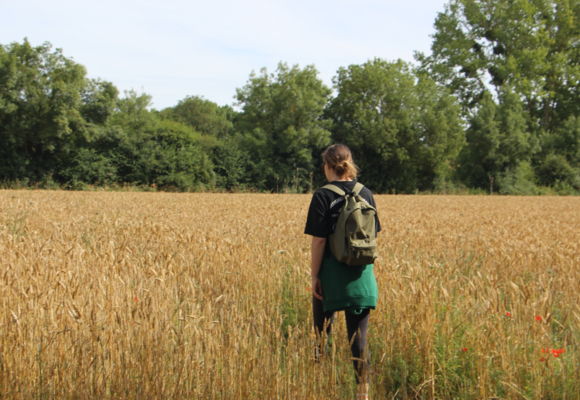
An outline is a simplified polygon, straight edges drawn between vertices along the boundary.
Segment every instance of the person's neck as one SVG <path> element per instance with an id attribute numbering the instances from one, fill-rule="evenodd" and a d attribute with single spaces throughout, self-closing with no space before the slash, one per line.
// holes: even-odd
<path id="1" fill-rule="evenodd" d="M 346 177 L 340 177 L 335 174 L 330 174 L 328 178 L 329 178 L 329 182 L 339 181 L 340 182 L 349 181 L 352 180 Z"/>

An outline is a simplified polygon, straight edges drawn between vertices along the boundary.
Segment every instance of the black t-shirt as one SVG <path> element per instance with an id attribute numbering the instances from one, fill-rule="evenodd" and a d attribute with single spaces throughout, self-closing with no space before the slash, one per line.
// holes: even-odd
<path id="1" fill-rule="evenodd" d="M 328 189 L 319 188 L 315 192 L 312 198 L 309 209 L 304 233 L 313 236 L 326 238 L 333 232 L 344 198 Z M 329 183 L 337 186 L 345 192 L 351 192 L 357 181 L 334 181 Z M 365 187 L 361 190 L 360 194 L 369 204 L 376 208 L 376 205 L 371 191 Z M 376 232 L 382 230 L 377 215 L 376 224 Z"/>

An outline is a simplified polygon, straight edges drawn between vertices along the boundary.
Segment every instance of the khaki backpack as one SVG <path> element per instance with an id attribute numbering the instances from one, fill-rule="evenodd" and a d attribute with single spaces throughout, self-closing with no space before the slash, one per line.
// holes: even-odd
<path id="1" fill-rule="evenodd" d="M 322 187 L 329 190 L 345 198 L 339 214 L 334 232 L 329 236 L 330 248 L 332 253 L 337 260 L 351 266 L 361 266 L 373 263 L 377 256 L 376 233 L 376 209 L 367 202 L 360 194 L 364 186 L 357 182 L 354 187 L 352 192 L 347 193 L 335 185 L 329 184 Z"/>

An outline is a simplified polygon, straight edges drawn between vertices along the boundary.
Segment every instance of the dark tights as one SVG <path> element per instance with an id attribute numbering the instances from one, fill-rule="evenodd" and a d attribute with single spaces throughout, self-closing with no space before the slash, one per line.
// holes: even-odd
<path id="1" fill-rule="evenodd" d="M 368 362 L 366 355 L 366 341 L 370 311 L 368 308 L 362 310 L 361 314 L 349 310 L 345 310 L 348 338 L 351 344 L 351 351 L 353 359 L 353 365 L 355 369 L 357 383 L 365 382 L 367 378 Z M 313 297 L 312 307 L 313 309 L 314 325 L 318 338 L 324 330 L 329 338 L 330 337 L 334 320 L 334 312 L 324 312 L 322 301 Z"/>

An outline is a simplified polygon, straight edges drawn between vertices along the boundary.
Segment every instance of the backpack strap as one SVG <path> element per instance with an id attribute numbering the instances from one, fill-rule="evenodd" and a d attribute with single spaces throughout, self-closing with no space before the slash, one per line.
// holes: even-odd
<path id="1" fill-rule="evenodd" d="M 354 187 L 353 189 L 353 193 L 358 196 L 364 187 L 363 183 L 357 182 Z"/>
<path id="2" fill-rule="evenodd" d="M 326 189 L 327 189 L 339 195 L 340 196 L 345 196 L 346 192 L 341 189 L 337 186 L 332 184 L 328 184 L 326 185 L 321 188 Z M 357 182 L 354 187 L 352 191 L 353 194 L 357 195 L 361 192 L 364 187 L 364 185 L 358 182 Z"/>
<path id="3" fill-rule="evenodd" d="M 332 184 L 328 184 L 326 185 L 321 188 L 326 189 L 327 189 L 337 194 L 342 197 L 346 195 L 346 192 L 345 192 L 337 186 Z"/>

